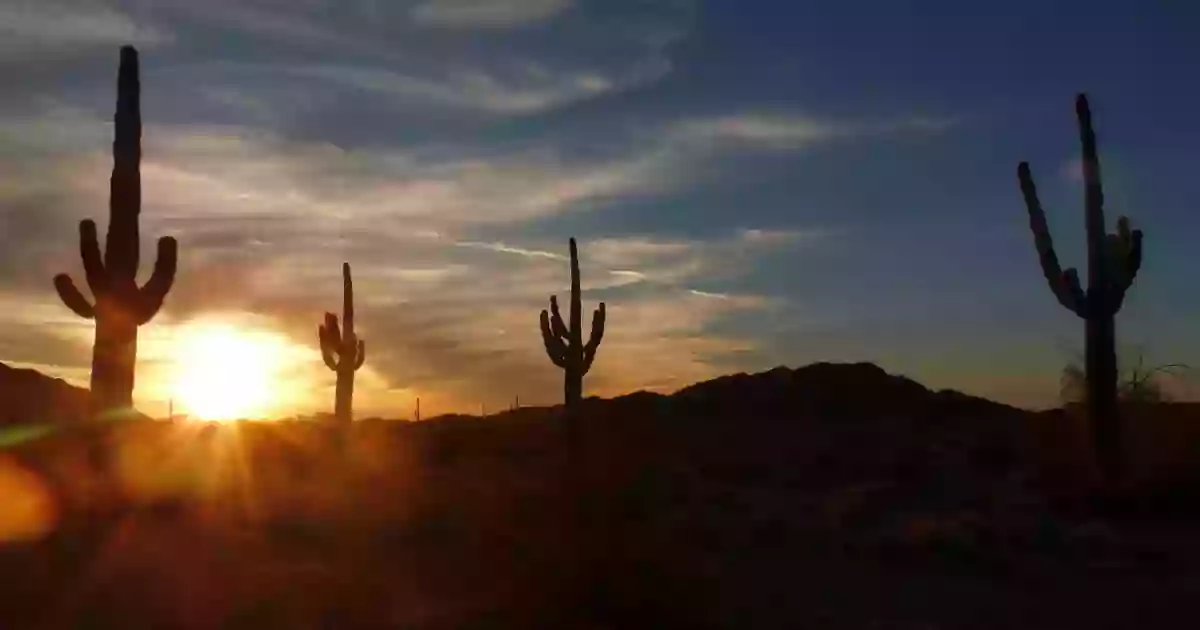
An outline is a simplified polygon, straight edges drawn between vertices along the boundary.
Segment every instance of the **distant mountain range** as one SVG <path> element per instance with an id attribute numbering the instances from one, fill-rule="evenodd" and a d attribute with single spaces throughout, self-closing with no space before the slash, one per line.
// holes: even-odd
<path id="1" fill-rule="evenodd" d="M 855 416 L 867 412 L 873 415 L 892 409 L 912 410 L 914 402 L 923 408 L 930 406 L 973 407 L 972 411 L 1021 415 L 1022 411 L 1009 406 L 949 390 L 934 392 L 905 377 L 892 375 L 870 363 L 843 364 L 820 363 L 794 369 L 781 366 L 762 373 L 726 375 L 691 385 L 669 395 L 640 391 L 610 399 L 587 398 L 582 405 L 593 413 L 611 405 L 620 408 L 669 405 L 687 407 L 689 413 L 724 414 L 735 410 L 764 412 L 773 416 L 782 411 L 798 411 L 797 404 L 809 412 L 819 412 L 830 405 L 854 407 Z M 19 369 L 0 363 L 0 427 L 42 423 L 73 423 L 86 419 L 89 391 L 31 369 Z M 520 410 L 492 414 L 497 416 L 535 412 L 539 408 L 527 407 Z M 301 419 L 322 420 L 330 414 L 318 413 Z M 451 414 L 429 419 L 434 420 L 467 416 Z"/>
<path id="2" fill-rule="evenodd" d="M 47 376 L 32 369 L 18 369 L 0 363 L 0 428 L 39 424 L 59 424 L 80 422 L 86 418 L 89 398 L 89 390 L 73 386 L 60 379 Z"/>
<path id="3" fill-rule="evenodd" d="M 584 398 L 573 426 L 589 450 L 618 448 L 622 459 L 635 458 L 635 451 L 650 461 L 673 453 L 683 460 L 704 461 L 746 472 L 780 466 L 801 485 L 842 484 L 857 479 L 888 478 L 1002 477 L 1018 468 L 1053 466 L 1056 479 L 1084 479 L 1089 473 L 1090 445 L 1085 417 L 1060 410 L 1032 412 L 951 390 L 936 391 L 870 363 L 817 363 L 794 369 L 781 366 L 761 373 L 727 375 L 691 385 L 668 395 L 641 391 L 610 399 Z M 21 443 L 56 426 L 77 425 L 87 418 L 89 391 L 28 369 L 16 369 L 0 363 L 0 443 Z M 1176 479 L 1200 475 L 1195 463 L 1200 456 L 1200 405 L 1175 403 L 1135 410 L 1129 428 L 1134 467 L 1153 477 Z M 443 444 L 444 439 L 482 446 L 498 439 L 511 440 L 565 427 L 562 405 L 551 407 L 525 407 L 489 415 L 484 422 L 477 416 L 450 414 L 414 423 L 365 418 L 356 423 L 367 435 L 389 425 L 420 443 Z M 328 413 L 291 419 L 319 425 Z"/>

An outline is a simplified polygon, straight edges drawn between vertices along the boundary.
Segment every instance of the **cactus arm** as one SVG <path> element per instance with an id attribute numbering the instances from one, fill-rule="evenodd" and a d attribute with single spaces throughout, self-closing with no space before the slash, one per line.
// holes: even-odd
<path id="1" fill-rule="evenodd" d="M 546 352 L 552 363 L 558 367 L 562 368 L 566 367 L 565 357 L 566 349 L 561 337 L 555 334 L 551 327 L 550 316 L 544 309 L 541 313 L 540 320 L 542 336 Z"/>
<path id="2" fill-rule="evenodd" d="M 91 219 L 80 221 L 79 229 L 80 241 L 80 252 L 88 285 L 94 295 L 105 292 L 109 285 L 109 277 L 103 261 L 98 242 L 96 224 Z"/>
<path id="3" fill-rule="evenodd" d="M 330 347 L 334 349 L 340 349 L 342 342 L 342 333 L 339 326 L 339 321 L 337 316 L 331 313 L 326 313 L 325 318 L 325 325 Z"/>
<path id="4" fill-rule="evenodd" d="M 592 323 L 592 328 L 587 348 L 594 352 L 601 343 L 605 331 L 606 309 L 605 305 L 602 301 L 594 312 Z"/>
<path id="5" fill-rule="evenodd" d="M 551 313 L 551 317 L 550 321 L 554 335 L 563 339 L 569 339 L 569 333 L 559 311 L 559 307 L 557 301 L 556 296 L 551 296 L 550 301 Z"/>
<path id="6" fill-rule="evenodd" d="M 1143 249 L 1142 245 L 1143 239 L 1143 230 L 1132 230 L 1127 267 L 1131 280 L 1135 277 L 1140 270 L 1142 263 L 1142 259 Z"/>
<path id="7" fill-rule="evenodd" d="M 1063 271 L 1057 257 L 1052 238 L 1028 163 L 1022 162 L 1018 168 L 1018 178 L 1028 212 L 1030 228 L 1034 236 L 1035 243 L 1043 273 L 1052 291 L 1060 303 L 1069 310 L 1083 317 L 1086 310 L 1086 297 L 1078 278 L 1078 273 L 1074 268 Z"/>
<path id="8" fill-rule="evenodd" d="M 365 361 L 365 340 L 358 340 L 357 351 L 357 359 L 354 365 L 354 370 L 357 371 L 362 367 Z"/>
<path id="9" fill-rule="evenodd" d="M 1118 229 L 1117 238 L 1120 245 L 1119 255 L 1120 253 L 1119 267 L 1126 277 L 1127 285 L 1132 283 L 1141 267 L 1142 257 L 1142 246 L 1143 234 L 1142 230 L 1131 230 L 1129 221 L 1127 217 L 1120 217 L 1118 221 Z"/>
<path id="10" fill-rule="evenodd" d="M 93 305 L 86 299 L 75 285 L 71 278 L 66 274 L 60 274 L 54 277 L 54 284 L 57 291 L 64 304 L 79 316 L 88 319 L 94 319 L 95 315 L 95 311 Z"/>
<path id="11" fill-rule="evenodd" d="M 138 320 L 140 325 L 148 323 L 160 310 L 168 293 L 173 285 L 177 268 L 178 252 L 177 241 L 171 237 L 164 237 L 159 240 L 156 262 L 151 277 L 143 286 L 139 292 Z"/>
<path id="12" fill-rule="evenodd" d="M 1131 287 L 1140 269 L 1142 261 L 1142 244 L 1143 234 L 1141 230 L 1130 230 L 1128 218 L 1121 217 L 1118 223 L 1118 233 L 1110 236 L 1110 260 L 1113 267 L 1114 294 L 1113 299 L 1113 313 L 1117 312 L 1122 307 L 1126 294 Z"/>
<path id="13" fill-rule="evenodd" d="M 590 368 L 595 358 L 596 353 L 604 335 L 605 317 L 605 307 L 604 303 L 600 303 L 593 315 L 592 328 L 589 340 L 584 349 L 583 364 L 583 370 L 585 374 L 590 371 Z"/>
<path id="14" fill-rule="evenodd" d="M 337 371 L 338 367 L 338 361 L 334 354 L 332 348 L 322 341 L 321 349 L 323 360 L 328 368 L 333 371 Z M 323 327 L 322 329 L 321 328 L 323 334 Z"/>
<path id="15" fill-rule="evenodd" d="M 326 313 L 325 318 L 325 324 L 319 326 L 318 331 L 323 360 L 329 369 L 337 371 L 339 363 L 338 358 L 336 355 L 339 344 L 339 339 L 334 336 L 337 331 L 337 317 L 330 313 Z"/>
<path id="16" fill-rule="evenodd" d="M 1122 216 L 1118 218 L 1117 227 L 1117 232 L 1115 236 L 1119 239 L 1120 243 L 1127 246 L 1132 244 L 1132 233 L 1128 217 Z"/>
<path id="17" fill-rule="evenodd" d="M 1069 267 L 1062 275 L 1061 286 L 1056 290 L 1064 293 L 1056 293 L 1060 303 L 1073 312 L 1081 317 L 1085 317 L 1088 309 L 1088 303 L 1085 291 L 1082 289 L 1077 270 Z"/>

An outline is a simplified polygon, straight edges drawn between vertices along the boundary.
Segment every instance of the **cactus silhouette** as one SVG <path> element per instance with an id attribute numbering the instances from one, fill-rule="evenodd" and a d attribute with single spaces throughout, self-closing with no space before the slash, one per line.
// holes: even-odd
<path id="1" fill-rule="evenodd" d="M 67 273 L 54 277 L 55 287 L 64 304 L 78 315 L 96 321 L 91 378 L 91 412 L 96 415 L 132 408 L 138 327 L 150 321 L 160 309 L 174 281 L 177 262 L 177 242 L 169 236 L 158 240 L 157 258 L 151 278 L 141 287 L 137 287 L 136 276 L 139 265 L 139 216 L 141 204 L 140 162 L 141 158 L 141 139 L 140 92 L 137 51 L 131 47 L 122 47 L 120 54 L 117 107 L 115 117 L 114 161 L 110 185 L 110 213 L 103 259 L 99 247 L 95 221 L 85 220 L 80 223 L 80 250 L 87 283 L 94 297 L 94 303 L 88 302 Z"/>
<path id="2" fill-rule="evenodd" d="M 335 422 L 343 427 L 350 425 L 352 418 L 352 403 L 355 372 L 363 365 L 365 358 L 365 342 L 356 337 L 354 327 L 353 289 L 350 264 L 344 262 L 342 271 L 344 287 L 343 325 L 340 329 L 338 318 L 334 313 L 325 313 L 325 323 L 319 327 L 319 337 L 322 354 L 325 364 L 337 374 L 335 405 Z"/>
<path id="3" fill-rule="evenodd" d="M 1116 234 L 1107 234 L 1103 209 L 1104 202 L 1096 138 L 1092 124 L 1092 118 L 1086 95 L 1077 96 L 1076 106 L 1082 149 L 1082 172 L 1085 189 L 1085 218 L 1087 241 L 1088 285 L 1085 293 L 1075 269 L 1061 269 L 1046 220 L 1028 164 L 1023 161 L 1018 168 L 1018 176 L 1042 269 L 1052 291 L 1061 304 L 1086 322 L 1085 361 L 1087 407 L 1091 418 L 1094 447 L 1100 471 L 1108 483 L 1117 482 L 1122 474 L 1122 429 L 1117 409 L 1118 371 L 1115 343 L 1115 317 L 1141 266 L 1143 233 L 1139 230 L 1131 230 L 1127 217 L 1119 217 Z"/>
<path id="4" fill-rule="evenodd" d="M 580 277 L 576 241 L 571 237 L 570 244 L 571 284 L 570 323 L 569 327 L 563 322 L 555 295 L 550 297 L 550 312 L 543 310 L 540 316 L 541 330 L 546 352 L 553 363 L 564 370 L 565 376 L 564 388 L 566 406 L 572 407 L 578 404 L 582 398 L 582 377 L 589 372 L 604 334 L 605 322 L 605 303 L 600 303 L 593 316 L 590 338 L 586 345 L 582 341 L 582 320 L 580 290 Z"/>

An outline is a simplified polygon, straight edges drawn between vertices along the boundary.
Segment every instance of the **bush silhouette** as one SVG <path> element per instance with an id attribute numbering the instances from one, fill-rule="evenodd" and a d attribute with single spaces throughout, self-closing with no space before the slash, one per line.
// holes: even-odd
<path id="1" fill-rule="evenodd" d="M 1172 396 L 1168 389 L 1167 378 L 1179 376 L 1179 372 L 1187 370 L 1188 366 L 1184 364 L 1173 363 L 1147 367 L 1144 356 L 1139 355 L 1133 366 L 1120 371 L 1117 390 L 1118 404 L 1124 406 L 1142 404 L 1166 403 L 1172 401 Z M 1061 398 L 1065 406 L 1083 405 L 1086 401 L 1086 373 L 1083 367 L 1074 361 L 1063 367 L 1061 375 Z"/>

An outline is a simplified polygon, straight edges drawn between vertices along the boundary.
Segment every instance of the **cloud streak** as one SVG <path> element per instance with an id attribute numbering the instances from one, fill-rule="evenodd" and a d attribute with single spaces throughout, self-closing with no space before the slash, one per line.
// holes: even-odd
<path id="1" fill-rule="evenodd" d="M 8 2 L 0 5 L 0 51 L 7 58 L 60 51 L 72 51 L 127 44 L 150 46 L 168 42 L 173 39 L 169 31 L 147 22 L 141 22 L 126 14 L 96 2 L 59 2 Z"/>
<path id="2" fill-rule="evenodd" d="M 507 28 L 547 20 L 571 8 L 574 4 L 574 0 L 510 0 L 502 3 L 489 0 L 425 0 L 412 9 L 411 18 L 418 24 L 430 26 L 465 28 Z"/>
<path id="3" fill-rule="evenodd" d="M 634 75 L 619 79 L 613 79 L 598 73 L 584 71 L 549 77 L 547 72 L 525 68 L 506 77 L 477 70 L 456 71 L 439 78 L 427 78 L 403 74 L 383 69 L 363 67 L 302 66 L 282 69 L 286 73 L 323 80 L 387 97 L 468 111 L 476 111 L 509 116 L 533 114 L 597 96 L 615 88 L 619 82 L 632 84 L 644 78 Z"/>
<path id="4" fill-rule="evenodd" d="M 958 121 L 952 118 L 935 118 L 920 116 L 880 121 L 853 121 L 829 120 L 796 113 L 746 113 L 721 116 L 703 117 L 682 121 L 674 125 L 669 132 L 669 142 L 689 147 L 709 145 L 765 150 L 797 150 L 837 140 L 876 137 L 899 133 L 934 133 L 946 130 L 956 125 Z"/>

